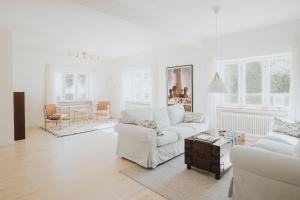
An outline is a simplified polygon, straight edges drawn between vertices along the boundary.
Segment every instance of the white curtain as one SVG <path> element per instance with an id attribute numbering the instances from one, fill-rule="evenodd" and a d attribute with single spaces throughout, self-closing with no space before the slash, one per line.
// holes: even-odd
<path id="1" fill-rule="evenodd" d="M 298 45 L 293 48 L 292 59 L 291 78 L 291 84 L 290 91 L 291 97 L 290 104 L 289 117 L 295 120 L 300 120 L 300 46 Z"/>
<path id="2" fill-rule="evenodd" d="M 122 75 L 122 97 L 121 108 L 124 109 L 128 108 L 126 104 L 129 102 L 136 102 L 136 106 L 140 107 L 141 106 L 151 107 L 153 103 L 153 97 L 152 91 L 153 93 L 152 78 L 152 72 L 150 68 L 144 68 L 146 69 L 141 69 L 128 71 L 124 71 Z M 145 95 L 148 95 L 148 98 L 145 98 Z M 132 106 L 134 106 L 133 103 Z"/>
<path id="3" fill-rule="evenodd" d="M 121 103 L 120 101 L 121 110 L 127 109 L 126 108 L 126 101 L 130 99 L 130 94 L 132 93 L 131 89 L 132 87 L 130 73 L 126 71 L 127 72 L 123 72 L 122 75 L 121 80 L 122 78 L 121 85 Z"/>
<path id="4" fill-rule="evenodd" d="M 209 118 L 210 118 L 210 125 L 209 123 L 210 128 L 220 128 L 222 127 L 218 127 L 218 123 L 217 108 L 218 105 L 222 104 L 222 100 L 223 94 L 211 93 L 207 93 L 208 95 L 208 100 L 207 102 L 208 106 L 208 110 L 207 110 Z M 213 79 L 214 74 L 217 72 L 221 75 L 219 72 L 220 72 L 219 63 L 217 63 L 212 57 L 211 61 L 213 62 L 209 62 L 207 66 L 211 66 L 210 70 L 207 72 L 211 75 L 208 78 L 208 79 L 207 88 Z M 221 77 L 220 77 L 221 79 L 223 78 Z"/>
<path id="5" fill-rule="evenodd" d="M 45 82 L 46 88 L 46 92 L 45 96 L 46 96 L 45 100 L 46 100 L 45 104 L 49 104 L 54 103 L 56 102 L 55 93 L 55 76 L 57 72 L 56 72 L 57 70 L 49 64 L 46 67 L 46 84 Z"/>

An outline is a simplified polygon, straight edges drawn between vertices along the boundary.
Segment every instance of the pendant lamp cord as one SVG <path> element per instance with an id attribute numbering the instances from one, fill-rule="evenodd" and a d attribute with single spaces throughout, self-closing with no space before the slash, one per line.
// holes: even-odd
<path id="1" fill-rule="evenodd" d="M 216 67 L 218 64 L 218 52 L 219 54 L 218 49 L 218 14 L 220 9 L 219 6 L 215 6 L 214 5 L 213 10 L 215 14 L 215 23 L 216 21 L 215 26 L 216 24 L 215 29 L 215 37 L 216 35 L 215 44 L 215 57 Z"/>

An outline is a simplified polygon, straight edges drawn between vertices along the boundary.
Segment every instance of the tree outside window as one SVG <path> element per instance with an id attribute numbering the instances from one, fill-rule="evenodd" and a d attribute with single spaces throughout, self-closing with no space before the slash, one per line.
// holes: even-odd
<path id="1" fill-rule="evenodd" d="M 238 65 L 236 64 L 233 64 L 229 65 L 225 65 L 224 68 L 224 82 L 227 87 L 228 93 L 225 94 L 224 99 L 225 103 L 231 103 L 235 104 L 238 103 Z"/>
<path id="2" fill-rule="evenodd" d="M 224 104 L 239 105 L 243 106 L 252 105 L 266 107 L 286 108 L 289 106 L 290 86 L 290 78 L 291 56 L 290 52 L 285 54 L 266 56 L 262 57 L 238 59 L 227 61 L 221 61 L 221 70 L 228 93 L 224 94 Z"/>
<path id="3" fill-rule="evenodd" d="M 291 61 L 288 59 L 279 59 L 271 62 L 270 67 L 270 100 L 269 98 L 271 106 L 283 107 L 287 107 L 289 104 L 290 81 L 290 67 Z"/>
<path id="4" fill-rule="evenodd" d="M 246 104 L 255 104 L 253 105 L 261 104 L 262 102 L 262 64 L 259 62 L 254 62 L 252 63 L 247 63 L 246 66 L 246 86 L 245 84 L 246 90 L 246 94 L 245 98 Z"/>

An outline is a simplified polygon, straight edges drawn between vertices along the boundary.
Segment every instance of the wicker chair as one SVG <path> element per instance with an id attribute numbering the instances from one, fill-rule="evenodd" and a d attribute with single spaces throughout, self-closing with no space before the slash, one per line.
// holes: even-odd
<path id="1" fill-rule="evenodd" d="M 99 119 L 104 119 L 109 120 L 110 118 L 110 102 L 104 101 L 102 102 L 98 102 L 97 106 L 96 104 L 95 118 L 97 119 L 101 118 Z"/>
<path id="2" fill-rule="evenodd" d="M 44 108 L 44 118 L 45 122 L 44 127 L 46 131 L 47 129 L 47 123 L 55 121 L 57 127 L 58 124 L 61 129 L 61 121 L 64 120 L 68 120 L 70 126 L 70 116 L 67 114 L 62 114 L 60 111 L 59 107 L 58 107 L 54 104 L 46 104 Z"/>

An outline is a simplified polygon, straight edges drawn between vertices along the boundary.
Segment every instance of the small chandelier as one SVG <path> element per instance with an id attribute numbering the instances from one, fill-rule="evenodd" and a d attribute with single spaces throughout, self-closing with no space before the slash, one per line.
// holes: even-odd
<path id="1" fill-rule="evenodd" d="M 95 54 L 90 54 L 86 52 L 77 52 L 69 51 L 68 55 L 70 56 L 68 57 L 72 57 L 76 59 L 87 60 L 99 61 L 100 60 L 100 56 Z"/>

